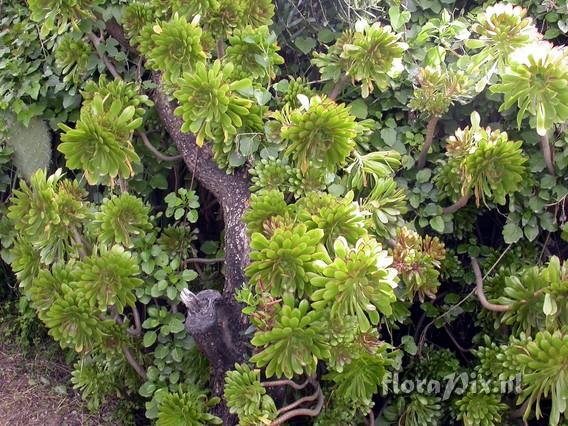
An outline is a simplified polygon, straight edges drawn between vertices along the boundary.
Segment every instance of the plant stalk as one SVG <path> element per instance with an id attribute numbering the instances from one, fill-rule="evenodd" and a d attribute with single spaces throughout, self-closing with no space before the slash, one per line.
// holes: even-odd
<path id="1" fill-rule="evenodd" d="M 150 152 L 160 160 L 165 161 L 176 161 L 182 159 L 182 155 L 170 156 L 164 154 L 159 151 L 153 146 L 145 132 L 141 131 L 137 131 L 138 136 L 140 137 L 143 143 Z"/>
<path id="2" fill-rule="evenodd" d="M 540 137 L 540 142 L 546 166 L 550 174 L 555 175 L 554 165 L 553 163 L 552 152 L 548 136 L 548 133 Z"/>
<path id="3" fill-rule="evenodd" d="M 471 196 L 472 195 L 468 192 L 460 197 L 454 204 L 443 209 L 443 213 L 446 214 L 451 214 L 466 206 Z"/>
<path id="4" fill-rule="evenodd" d="M 333 87 L 328 97 L 329 99 L 334 100 L 339 96 L 347 84 L 349 80 L 349 77 L 345 74 L 343 74 Z"/>
<path id="5" fill-rule="evenodd" d="M 471 257 L 471 263 L 474 273 L 476 281 L 476 293 L 482 306 L 487 309 L 494 312 L 506 312 L 511 310 L 513 308 L 509 305 L 500 305 L 489 302 L 486 297 L 483 288 L 483 279 L 480 267 L 478 262 L 476 258 Z"/>
<path id="6" fill-rule="evenodd" d="M 145 371 L 142 366 L 138 363 L 126 345 L 122 345 L 122 350 L 124 355 L 128 362 L 140 377 L 144 380 L 148 379 L 147 378 Z"/>
<path id="7" fill-rule="evenodd" d="M 432 116 L 427 124 L 425 140 L 424 145 L 419 157 L 417 164 L 417 168 L 418 170 L 422 169 L 425 165 L 428 152 L 432 144 L 436 126 L 439 120 L 439 116 Z"/>

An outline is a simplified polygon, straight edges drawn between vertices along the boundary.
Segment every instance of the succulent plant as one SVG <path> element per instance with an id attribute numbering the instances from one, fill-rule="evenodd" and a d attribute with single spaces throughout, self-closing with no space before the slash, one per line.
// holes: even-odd
<path id="1" fill-rule="evenodd" d="M 229 37 L 236 28 L 243 28 L 249 25 L 255 28 L 271 24 L 275 9 L 272 0 L 262 0 L 258 1 L 250 0 L 219 0 L 215 8 L 209 8 L 205 11 L 203 19 L 205 25 L 212 33 L 216 39 Z"/>
<path id="2" fill-rule="evenodd" d="M 216 416 L 208 413 L 209 409 L 219 403 L 219 397 L 207 398 L 206 394 L 199 390 L 191 387 L 183 390 L 181 384 L 178 392 L 168 392 L 160 396 L 158 408 L 158 414 L 156 422 L 156 426 L 195 426 L 218 425 L 222 425 L 222 420 Z"/>
<path id="3" fill-rule="evenodd" d="M 99 212 L 95 216 L 95 224 L 100 227 L 100 233 L 98 233 L 98 238 L 101 243 L 113 245 L 114 243 L 122 244 L 127 247 L 132 247 L 132 238 L 142 234 L 149 229 L 150 225 L 148 218 L 149 212 L 149 208 L 145 206 L 142 200 L 128 193 L 123 193 L 119 196 L 104 199 Z"/>
<path id="4" fill-rule="evenodd" d="M 411 301 L 417 296 L 420 302 L 424 302 L 426 296 L 431 299 L 435 299 L 440 283 L 439 278 L 441 265 L 441 261 L 445 258 L 445 251 L 444 244 L 440 242 L 438 238 L 427 235 L 423 238 L 417 233 L 407 228 L 400 228 L 397 232 L 397 237 L 395 241 L 395 246 L 392 252 L 393 260 L 393 265 L 397 270 L 405 286 L 406 297 Z"/>
<path id="5" fill-rule="evenodd" d="M 90 44 L 73 34 L 66 34 L 61 38 L 54 51 L 55 63 L 57 67 L 64 76 L 64 82 L 69 80 L 75 83 L 81 82 L 87 70 L 91 55 L 93 54 L 93 50 Z"/>
<path id="6" fill-rule="evenodd" d="M 469 392 L 455 403 L 458 411 L 457 418 L 463 421 L 464 426 L 496 426 L 501 424 L 503 411 L 504 412 L 508 405 L 501 403 L 501 395 L 495 394 L 477 393 Z"/>
<path id="7" fill-rule="evenodd" d="M 314 309 L 319 310 L 329 308 L 333 320 L 338 320 L 349 315 L 356 315 L 359 328 L 363 333 L 379 322 L 379 312 L 389 316 L 392 312 L 391 304 L 396 300 L 394 293 L 396 270 L 389 267 L 392 263 L 392 259 L 373 238 L 359 239 L 354 248 L 350 247 L 345 238 L 339 236 L 334 243 L 335 259 L 323 268 L 319 274 L 311 274 L 311 285 L 317 289 L 312 295 Z"/>
<path id="8" fill-rule="evenodd" d="M 317 54 L 313 62 L 319 67 L 323 79 L 331 79 L 338 80 L 343 72 L 355 82 L 362 82 L 361 91 L 365 99 L 373 90 L 376 84 L 380 91 L 385 89 L 390 78 L 394 76 L 401 71 L 402 67 L 401 57 L 407 48 L 406 44 L 399 41 L 400 36 L 392 32 L 391 26 L 383 26 L 379 23 L 369 24 L 365 21 L 358 21 L 355 27 L 355 31 L 347 30 L 329 50 L 327 54 Z"/>
<path id="9" fill-rule="evenodd" d="M 350 244 L 354 244 L 362 237 L 366 234 L 364 223 L 364 218 L 358 207 L 357 203 L 353 201 L 354 193 L 350 192 L 340 199 L 332 195 L 320 192 L 311 192 L 297 202 L 295 206 L 298 219 L 304 223 L 310 229 L 320 229 L 324 231 L 324 242 L 331 248 L 332 244 L 338 237 L 343 236 Z"/>
<path id="10" fill-rule="evenodd" d="M 307 170 L 304 171 L 297 167 L 287 166 L 288 177 L 288 191 L 294 195 L 296 199 L 298 199 L 312 192 L 320 192 L 325 190 L 327 186 L 329 173 L 325 170 L 318 167 L 311 161 L 309 161 Z"/>
<path id="11" fill-rule="evenodd" d="M 399 400 L 404 406 L 400 415 L 399 424 L 402 426 L 436 426 L 440 424 L 443 414 L 442 407 L 440 403 L 440 398 L 430 395 L 426 395 L 418 393 L 413 393 L 407 398 L 400 397 Z"/>
<path id="12" fill-rule="evenodd" d="M 251 191 L 255 192 L 264 189 L 273 190 L 277 190 L 281 192 L 286 192 L 288 188 L 289 168 L 285 160 L 277 158 L 268 158 L 257 161 L 252 169 L 250 169 L 252 184 Z"/>
<path id="13" fill-rule="evenodd" d="M 408 211 L 406 200 L 407 198 L 405 190 L 399 187 L 393 178 L 382 178 L 377 180 L 368 196 L 363 200 L 361 209 L 371 215 L 371 221 L 368 225 L 378 236 L 388 238 L 393 238 L 397 227 L 403 225 L 402 215 Z"/>
<path id="14" fill-rule="evenodd" d="M 133 306 L 136 300 L 134 289 L 142 285 L 144 281 L 135 277 L 139 272 L 139 268 L 134 258 L 120 246 L 116 245 L 109 250 L 102 248 L 100 253 L 94 254 L 79 264 L 77 273 L 80 287 L 79 291 L 86 302 L 94 309 L 105 312 L 109 306 L 114 306 L 118 313 L 122 313 L 127 306 Z"/>
<path id="15" fill-rule="evenodd" d="M 283 297 L 285 302 L 293 301 L 295 297 L 301 297 L 310 292 L 309 273 L 316 270 L 316 261 L 324 259 L 326 255 L 325 251 L 319 244 L 324 234 L 321 229 L 315 229 L 309 230 L 303 223 L 290 228 L 277 228 L 269 238 L 259 233 L 252 234 L 251 243 L 251 264 L 246 268 L 246 273 L 250 278 L 250 282 L 256 285 L 261 285 L 269 289 L 272 295 L 276 297 Z"/>
<path id="16" fill-rule="evenodd" d="M 239 418 L 239 424 L 243 426 L 254 426 L 260 424 L 268 423 L 276 418 L 277 412 L 274 401 L 267 393 L 265 388 L 261 385 L 260 378 L 260 370 L 253 370 L 246 364 L 235 364 L 235 370 L 226 372 L 224 395 L 231 412 L 237 414 Z"/>
<path id="17" fill-rule="evenodd" d="M 141 44 L 141 53 L 145 55 L 148 60 L 148 66 L 153 69 L 159 70 L 163 72 L 166 79 L 174 82 L 181 76 L 183 72 L 190 72 L 195 69 L 196 65 L 206 60 L 206 54 L 203 50 L 201 43 L 202 29 L 195 23 L 189 23 L 184 16 L 179 17 L 176 13 L 169 21 L 163 22 L 153 25 L 153 34 L 151 34 L 151 40 Z"/>
<path id="18" fill-rule="evenodd" d="M 263 233 L 265 222 L 275 216 L 285 216 L 288 211 L 288 207 L 284 199 L 284 194 L 276 189 L 266 189 L 256 193 L 251 196 L 249 208 L 243 216 L 243 220 L 246 224 L 248 233 L 251 234 L 258 232 Z"/>
<path id="19" fill-rule="evenodd" d="M 122 20 L 122 24 L 126 33 L 133 41 L 140 42 L 139 35 L 143 32 L 144 28 L 151 30 L 151 24 L 156 14 L 156 12 L 152 4 L 148 2 L 138 1 L 132 1 L 124 9 Z M 148 37 L 141 50 L 147 51 L 146 47 L 151 43 L 151 31 L 147 31 L 146 37 Z"/>
<path id="20" fill-rule="evenodd" d="M 102 336 L 100 321 L 97 317 L 96 313 L 89 304 L 79 293 L 63 289 L 63 297 L 58 297 L 44 314 L 44 322 L 49 329 L 49 334 L 55 340 L 59 342 L 62 348 L 72 348 L 78 352 L 88 351 L 100 343 Z"/>
<path id="21" fill-rule="evenodd" d="M 447 68 L 427 66 L 421 69 L 417 78 L 418 85 L 414 90 L 412 98 L 409 102 L 409 106 L 412 110 L 417 111 L 429 117 L 442 117 L 449 109 L 451 105 L 457 101 L 464 102 L 467 98 L 469 87 L 468 79 L 462 71 Z"/>
<path id="22" fill-rule="evenodd" d="M 350 188 L 357 190 L 361 190 L 367 188 L 375 188 L 379 182 L 384 178 L 392 176 L 398 169 L 401 163 L 400 161 L 401 157 L 399 153 L 395 151 L 377 151 L 362 155 L 353 150 L 353 160 L 345 169 L 346 173 L 346 180 Z"/>
<path id="23" fill-rule="evenodd" d="M 509 140 L 507 133 L 479 127 L 479 115 L 475 112 L 471 115 L 472 126 L 457 130 L 448 140 L 446 153 L 453 165 L 459 164 L 459 168 L 461 179 L 461 195 L 474 194 L 478 205 L 483 201 L 491 200 L 499 204 L 504 204 L 506 195 L 516 192 L 520 189 L 526 170 L 526 164 L 527 160 L 521 148 L 522 142 Z"/>
<path id="24" fill-rule="evenodd" d="M 65 155 L 67 166 L 72 169 L 82 169 L 88 182 L 93 185 L 99 183 L 108 178 L 113 179 L 117 177 L 127 178 L 134 174 L 132 163 L 138 163 L 140 160 L 133 147 L 131 139 L 133 131 L 143 123 L 141 117 L 135 118 L 136 108 L 131 105 L 126 105 L 118 99 L 113 100 L 96 95 L 88 105 L 81 109 L 81 115 L 74 129 L 64 124 L 58 125 L 64 132 L 61 137 L 62 142 L 57 149 Z"/>
<path id="25" fill-rule="evenodd" d="M 291 108 L 297 108 L 302 105 L 298 99 L 298 95 L 303 95 L 309 98 L 315 95 L 314 91 L 302 77 L 291 77 L 288 82 L 288 86 L 282 99 L 283 103 Z"/>
<path id="26" fill-rule="evenodd" d="M 64 296 L 63 290 L 63 286 L 70 286 L 76 280 L 76 275 L 72 266 L 60 264 L 56 264 L 51 270 L 45 269 L 40 270 L 37 276 L 33 281 L 29 289 L 29 296 L 35 309 L 38 313 L 38 317 L 42 320 L 46 318 L 45 314 L 51 307 L 55 301 Z"/>
<path id="27" fill-rule="evenodd" d="M 15 190 L 11 205 L 8 210 L 8 217 L 13 221 L 15 228 L 24 236 L 31 239 L 33 248 L 38 251 L 41 261 L 47 265 L 57 260 L 65 259 L 68 253 L 77 251 L 76 233 L 82 226 L 81 222 L 88 217 L 88 210 L 84 202 L 85 192 L 79 188 L 77 181 L 64 181 L 61 169 L 47 178 L 45 171 L 40 169 L 32 177 L 29 185 L 22 180 L 20 190 Z"/>
<path id="28" fill-rule="evenodd" d="M 482 49 L 474 58 L 477 67 L 488 61 L 492 62 L 491 66 L 497 65 L 500 69 L 506 65 L 511 54 L 516 49 L 521 48 L 536 41 L 541 37 L 533 23 L 531 18 L 526 17 L 527 9 L 508 3 L 498 3 L 488 7 L 477 15 L 476 21 L 472 26 L 473 32 L 478 35 L 477 39 L 466 40 L 466 46 L 475 49 Z"/>
<path id="29" fill-rule="evenodd" d="M 197 137 L 197 144 L 202 147 L 205 137 L 215 138 L 217 129 L 221 130 L 224 139 L 234 136 L 243 123 L 243 117 L 248 115 L 252 102 L 238 95 L 238 91 L 251 87 L 252 83 L 248 78 L 236 81 L 232 81 L 231 77 L 233 73 L 234 67 L 231 63 L 227 63 L 222 66 L 220 61 L 215 61 L 209 68 L 202 62 L 197 64 L 194 73 L 185 73 L 182 79 L 178 82 L 179 88 L 174 94 L 180 105 L 175 111 L 177 115 L 183 117 L 182 131 L 195 133 Z"/>
<path id="30" fill-rule="evenodd" d="M 254 346 L 263 348 L 250 359 L 260 368 L 265 367 L 266 376 L 271 377 L 275 375 L 279 377 L 284 376 L 290 379 L 296 374 L 314 374 L 319 360 L 326 360 L 329 356 L 329 350 L 323 334 L 325 325 L 320 321 L 321 313 L 310 309 L 308 300 L 301 300 L 297 308 L 285 304 L 277 315 L 274 327 L 268 331 L 257 332 L 251 341 Z"/>
<path id="31" fill-rule="evenodd" d="M 561 415 L 566 412 L 566 402 L 568 391 L 568 368 L 565 362 L 568 356 L 568 334 L 560 330 L 552 332 L 546 331 L 541 331 L 537 333 L 534 339 L 530 339 L 524 348 L 520 346 L 517 350 L 518 354 L 516 358 L 524 378 L 523 385 L 523 390 L 518 400 L 519 403 L 528 399 L 528 404 L 525 414 L 525 419 L 533 406 L 536 402 L 536 419 L 542 417 L 540 401 L 543 396 L 549 397 L 552 402 L 549 424 L 554 425 L 558 424 Z"/>
<path id="32" fill-rule="evenodd" d="M 373 351 L 362 350 L 347 364 L 343 368 L 341 372 L 333 371 L 324 376 L 325 379 L 333 381 L 335 385 L 334 389 L 341 399 L 345 400 L 357 406 L 370 406 L 373 395 L 377 392 L 387 373 L 387 367 L 391 365 L 391 361 L 385 353 L 389 345 L 383 343 L 382 345 L 375 347 Z"/>
<path id="33" fill-rule="evenodd" d="M 124 107 L 131 106 L 135 108 L 135 112 L 134 117 L 138 118 L 142 118 L 146 112 L 145 107 L 152 107 L 153 103 L 147 95 L 141 94 L 139 89 L 134 82 L 127 82 L 117 79 L 108 82 L 105 75 L 100 75 L 98 83 L 93 80 L 88 80 L 81 92 L 83 99 L 82 107 L 88 107 L 89 103 L 93 101 L 97 95 L 103 98 L 108 104 L 118 100 Z"/>
<path id="34" fill-rule="evenodd" d="M 549 44 L 541 43 L 518 50 L 512 58 L 508 68 L 502 73 L 502 82 L 491 87 L 492 92 L 504 94 L 504 101 L 499 111 L 505 111 L 516 105 L 519 109 L 517 115 L 517 123 L 520 127 L 526 112 L 535 117 L 536 121 L 533 125 L 539 135 L 543 135 L 556 124 L 564 123 L 568 118 L 568 95 L 566 89 L 568 85 L 568 69 L 565 52 L 560 47 L 553 47 Z"/>
<path id="35" fill-rule="evenodd" d="M 355 118 L 344 104 L 338 104 L 328 99 L 315 96 L 301 108 L 286 113 L 286 111 L 276 114 L 277 119 L 282 123 L 281 138 L 288 143 L 286 155 L 291 155 L 303 172 L 307 171 L 310 159 L 316 166 L 333 171 L 344 162 L 354 146 L 354 139 L 357 134 Z"/>
<path id="36" fill-rule="evenodd" d="M 228 39 L 229 45 L 225 52 L 224 60 L 235 64 L 235 78 L 250 78 L 253 80 L 258 80 L 263 83 L 271 81 L 275 78 L 277 66 L 283 63 L 284 59 L 277 53 L 279 50 L 276 34 L 270 31 L 267 26 L 255 27 L 248 26 L 242 29 L 236 29 Z"/>

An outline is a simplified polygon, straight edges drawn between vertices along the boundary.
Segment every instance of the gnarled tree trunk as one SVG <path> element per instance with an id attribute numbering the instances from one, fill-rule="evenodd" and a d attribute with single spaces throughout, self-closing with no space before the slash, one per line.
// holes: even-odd
<path id="1" fill-rule="evenodd" d="M 247 325 L 247 321 L 234 297 L 234 291 L 245 282 L 244 269 L 248 262 L 249 243 L 245 224 L 241 221 L 248 204 L 249 194 L 249 181 L 242 172 L 236 171 L 234 175 L 229 175 L 219 168 L 213 160 L 210 146 L 197 147 L 194 134 L 180 132 L 182 120 L 173 113 L 175 108 L 161 88 L 160 75 L 156 74 L 154 80 L 158 86 L 153 96 L 156 107 L 168 133 L 175 142 L 187 166 L 199 183 L 214 195 L 221 205 L 225 224 L 225 283 L 223 294 L 213 290 L 205 290 L 199 293 L 188 302 L 188 312 L 186 328 L 200 349 L 208 357 L 211 367 L 211 384 L 214 394 L 222 396 L 225 372 L 233 368 L 234 362 L 241 362 L 246 351 L 244 335 Z M 221 403 L 214 412 L 223 419 L 225 425 L 235 424 L 237 419 L 229 413 L 225 404 Z"/>

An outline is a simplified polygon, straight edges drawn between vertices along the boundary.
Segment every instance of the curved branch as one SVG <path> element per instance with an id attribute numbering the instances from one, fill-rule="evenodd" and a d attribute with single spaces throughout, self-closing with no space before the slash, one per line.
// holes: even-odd
<path id="1" fill-rule="evenodd" d="M 307 396 L 305 396 L 297 400 L 290 404 L 283 407 L 278 410 L 278 414 L 282 414 L 291 410 L 307 402 L 310 402 L 316 400 L 319 396 L 318 390 L 312 394 Z"/>
<path id="2" fill-rule="evenodd" d="M 454 204 L 443 209 L 443 213 L 445 214 L 449 214 L 454 213 L 460 209 L 466 206 L 471 196 L 472 195 L 468 192 L 460 197 Z"/>
<path id="3" fill-rule="evenodd" d="M 422 169 L 425 165 L 428 152 L 432 144 L 435 130 L 437 124 L 440 117 L 434 115 L 430 119 L 427 124 L 425 140 L 424 145 L 419 157 L 417 164 L 417 168 L 418 170 Z"/>
<path id="4" fill-rule="evenodd" d="M 304 389 L 307 385 L 311 383 L 310 379 L 308 378 L 305 382 L 301 384 L 297 384 L 297 383 L 291 380 L 279 380 L 263 382 L 260 384 L 264 387 L 272 387 L 285 386 L 289 386 L 297 390 L 299 390 Z"/>
<path id="5" fill-rule="evenodd" d="M 276 426 L 281 425 L 291 419 L 295 417 L 303 416 L 314 417 L 320 414 L 322 407 L 323 409 L 324 400 L 323 391 L 322 393 L 321 388 L 318 383 L 316 393 L 318 401 L 316 405 L 313 409 L 307 409 L 305 408 L 289 411 L 276 419 L 272 422 L 270 426 Z"/>
<path id="6" fill-rule="evenodd" d="M 488 301 L 485 295 L 483 288 L 483 279 L 480 267 L 478 262 L 476 258 L 471 257 L 471 262 L 473 270 L 475 275 L 476 283 L 476 293 L 479 299 L 482 306 L 487 309 L 494 312 L 505 312 L 510 311 L 512 307 L 509 305 L 500 305 L 494 304 Z"/>
<path id="7" fill-rule="evenodd" d="M 136 372 L 143 380 L 147 379 L 145 371 L 142 366 L 138 363 L 126 345 L 123 345 L 122 348 L 124 354 L 128 362 Z"/>
<path id="8" fill-rule="evenodd" d="M 141 321 L 139 312 L 136 306 L 134 305 L 130 308 L 132 308 L 132 312 L 134 320 L 134 327 L 129 327 L 127 331 L 130 334 L 137 337 L 141 336 L 142 332 Z"/>
<path id="9" fill-rule="evenodd" d="M 182 159 L 182 155 L 170 156 L 162 153 L 154 147 L 147 136 L 145 132 L 141 131 L 137 131 L 138 136 L 139 136 L 146 147 L 150 152 L 160 160 L 165 161 L 176 161 Z"/>

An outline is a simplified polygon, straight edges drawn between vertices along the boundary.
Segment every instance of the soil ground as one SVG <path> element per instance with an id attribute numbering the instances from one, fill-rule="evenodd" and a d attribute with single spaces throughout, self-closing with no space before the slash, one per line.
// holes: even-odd
<path id="1" fill-rule="evenodd" d="M 6 342 L 7 337 L 0 334 L 0 426 L 52 426 L 115 425 L 109 413 L 97 414 L 89 413 L 79 395 L 72 388 L 69 381 L 70 369 L 56 353 L 48 348 L 37 348 L 25 357 L 16 345 Z"/>

